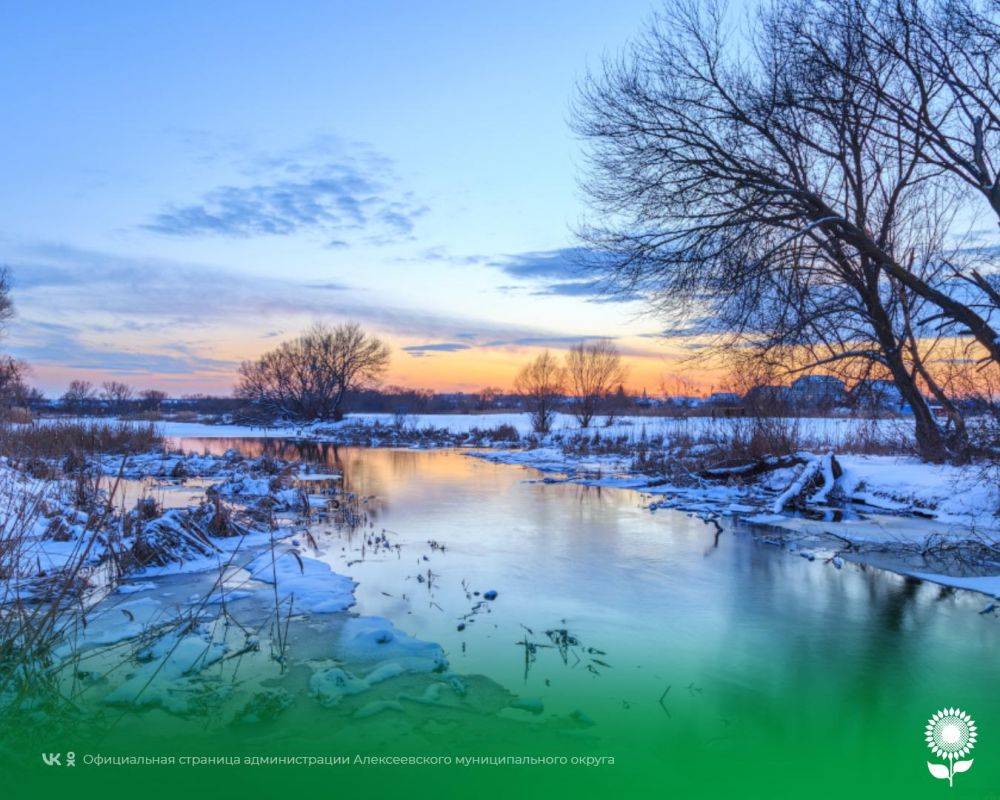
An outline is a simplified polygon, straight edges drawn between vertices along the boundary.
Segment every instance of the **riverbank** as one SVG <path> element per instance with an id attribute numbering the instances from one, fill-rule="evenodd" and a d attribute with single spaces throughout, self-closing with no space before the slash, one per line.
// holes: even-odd
<path id="1" fill-rule="evenodd" d="M 167 451 L 129 456 L 102 456 L 95 461 L 104 475 L 131 478 L 210 479 L 228 501 L 277 488 L 270 503 L 279 510 L 308 510 L 309 502 L 290 488 L 288 467 L 269 461 L 183 455 L 168 451 L 181 440 L 226 440 L 236 437 L 257 437 L 375 448 L 437 449 L 454 446 L 470 457 L 541 471 L 542 480 L 639 491 L 650 509 L 679 509 L 715 526 L 723 517 L 757 529 L 767 540 L 835 563 L 844 558 L 873 563 L 907 574 L 995 594 L 999 588 L 989 578 L 1000 571 L 1000 497 L 996 481 L 983 465 L 928 465 L 907 454 L 904 421 L 835 419 L 773 420 L 762 434 L 749 419 L 630 417 L 599 428 L 580 430 L 571 418 L 558 416 L 554 430 L 543 438 L 531 433 L 526 415 L 437 415 L 400 420 L 381 415 L 362 415 L 338 423 L 266 428 L 166 422 L 156 428 L 168 443 Z M 786 450 L 781 456 L 768 454 L 776 442 Z M 201 513 L 211 520 L 211 507 Z"/>
<path id="2" fill-rule="evenodd" d="M 0 716 L 14 739 L 0 735 L 0 748 L 19 748 L 37 735 L 82 735 L 74 725 L 85 722 L 87 735 L 99 739 L 103 730 L 144 732 L 140 713 L 153 712 L 204 720 L 199 726 L 228 735 L 234 728 L 252 730 L 297 712 L 315 716 L 318 708 L 335 719 L 349 719 L 356 742 L 379 742 L 382 715 L 422 708 L 437 719 L 461 725 L 472 708 L 483 718 L 519 701 L 516 695 L 478 676 L 453 673 L 441 645 L 410 636 L 385 617 L 347 613 L 355 606 L 357 583 L 321 556 L 337 549 L 354 553 L 354 563 L 388 554 L 400 558 L 404 547 L 371 528 L 366 499 L 342 490 L 338 472 L 268 457 L 246 458 L 234 450 L 218 455 L 184 454 L 156 450 L 137 453 L 92 453 L 72 458 L 0 459 L 0 498 L 5 525 L 0 544 Z M 515 740 L 518 726 L 500 720 L 495 724 Z M 563 725 L 576 730 L 580 722 L 568 718 Z M 414 558 L 434 551 L 427 543 Z"/>
<path id="3" fill-rule="evenodd" d="M 623 417 L 612 425 L 581 431 L 569 417 L 559 417 L 552 433 L 542 438 L 532 434 L 525 415 L 429 415 L 401 424 L 385 415 L 363 415 L 337 423 L 286 428 L 256 429 L 166 423 L 164 430 L 170 437 L 275 436 L 281 433 L 303 440 L 355 446 L 424 449 L 458 447 L 469 456 L 543 472 L 543 480 L 636 490 L 647 496 L 649 508 L 678 509 L 709 522 L 725 518 L 754 527 L 767 540 L 835 564 L 846 558 L 879 565 L 905 574 L 996 595 L 1000 590 L 991 576 L 1000 572 L 1000 489 L 988 465 L 972 464 L 961 466 L 927 464 L 911 455 L 905 420 L 809 419 L 772 421 L 762 438 L 745 419 Z M 775 440 L 784 446 L 784 456 L 761 455 Z"/>
<path id="4" fill-rule="evenodd" d="M 656 495 L 660 506 L 704 513 L 743 514 L 773 510 L 774 504 L 816 459 L 833 452 L 839 471 L 813 508 L 859 508 L 890 514 L 935 520 L 944 532 L 992 532 L 1000 529 L 1000 487 L 988 464 L 960 466 L 927 464 L 913 456 L 909 421 L 901 419 L 810 418 L 766 421 L 767 431 L 755 431 L 755 421 L 744 419 L 622 417 L 607 425 L 581 430 L 570 416 L 558 415 L 552 432 L 544 436 L 533 434 L 526 414 L 420 415 L 397 420 L 389 415 L 351 415 L 341 422 L 264 428 L 165 422 L 159 426 L 166 437 L 221 438 L 236 436 L 291 437 L 353 446 L 426 448 L 463 447 L 475 456 L 526 467 L 581 482 L 638 489 Z M 739 467 L 765 461 L 770 456 L 798 461 L 793 464 L 741 474 Z M 789 496 L 784 506 L 795 506 Z"/>

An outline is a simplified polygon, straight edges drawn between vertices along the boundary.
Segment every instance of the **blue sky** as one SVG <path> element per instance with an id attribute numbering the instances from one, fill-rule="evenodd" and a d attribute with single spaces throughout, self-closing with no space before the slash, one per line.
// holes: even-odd
<path id="1" fill-rule="evenodd" d="M 637 302 L 607 302 L 575 268 L 573 228 L 585 210 L 577 184 L 582 156 L 566 121 L 575 83 L 586 69 L 638 31 L 654 6 L 649 2 L 320 2 L 316 3 L 3 3 L 0 87 L 9 112 L 0 132 L 0 260 L 12 271 L 18 315 L 9 330 L 9 348 L 32 364 L 36 383 L 52 394 L 73 377 L 112 378 L 179 392 L 229 390 L 235 365 L 316 320 L 356 319 L 389 338 L 395 348 L 391 381 L 460 390 L 507 381 L 518 363 L 542 346 L 565 347 L 582 337 L 613 336 L 634 362 L 634 382 L 651 387 L 682 350 L 648 336 L 659 328 Z"/>

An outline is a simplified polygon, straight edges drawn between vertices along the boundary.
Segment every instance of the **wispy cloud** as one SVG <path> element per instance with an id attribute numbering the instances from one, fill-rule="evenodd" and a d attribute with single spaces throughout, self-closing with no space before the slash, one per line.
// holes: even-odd
<path id="1" fill-rule="evenodd" d="M 532 335 L 506 339 L 499 339 L 483 343 L 484 347 L 551 347 L 555 348 L 570 347 L 585 342 L 592 342 L 598 340 L 613 340 L 617 337 L 596 335 L 589 335 L 585 336 L 577 335 L 568 336 L 562 335 Z"/>
<path id="2" fill-rule="evenodd" d="M 430 353 L 441 352 L 457 352 L 471 349 L 471 345 L 463 343 L 432 343 L 406 346 L 401 348 L 404 351 L 415 357 L 420 357 L 425 356 Z"/>
<path id="3" fill-rule="evenodd" d="M 24 320 L 17 327 L 16 352 L 32 366 L 58 366 L 69 370 L 98 371 L 124 377 L 142 377 L 150 375 L 232 374 L 238 363 L 234 361 L 211 358 L 194 352 L 189 343 L 174 341 L 150 347 L 133 346 L 127 349 L 108 345 L 104 346 L 87 341 L 86 331 L 71 325 L 48 323 L 35 320 Z M 98 325 L 91 333 L 104 333 Z"/>
<path id="4" fill-rule="evenodd" d="M 535 284 L 530 294 L 542 296 L 557 296 L 583 298 L 591 302 L 609 302 L 616 303 L 636 301 L 641 298 L 634 294 L 611 291 L 611 286 L 601 272 L 605 262 L 601 255 L 585 248 L 570 247 L 546 251 L 533 251 L 509 256 L 488 262 L 503 271 L 506 275 Z M 505 287 L 510 291 L 516 287 Z"/>
<path id="5" fill-rule="evenodd" d="M 153 232 L 176 237 L 223 236 L 243 238 L 258 236 L 285 236 L 310 232 L 327 237 L 329 247 L 344 247 L 352 237 L 362 236 L 370 243 L 382 243 L 407 238 L 412 234 L 416 221 L 427 210 L 411 193 L 397 189 L 399 182 L 388 159 L 367 150 L 357 153 L 344 151 L 343 144 L 323 141 L 317 145 L 287 154 L 252 159 L 243 171 L 253 180 L 214 187 L 205 192 L 194 202 L 172 205 L 156 214 L 142 227 Z"/>
<path id="6" fill-rule="evenodd" d="M 700 335 L 710 331 L 710 318 L 698 318 L 696 319 L 691 319 L 687 324 L 666 328 L 653 332 L 638 334 L 639 338 L 656 339 L 667 339 L 691 337 Z"/>
<path id="7" fill-rule="evenodd" d="M 419 343 L 405 346 L 404 351 L 415 358 L 479 348 L 515 349 L 538 347 L 563 348 L 600 335 L 566 335 L 543 326 L 507 324 L 443 309 L 426 311 L 383 304 L 373 293 L 335 281 L 303 282 L 289 279 L 241 274 L 207 265 L 154 258 L 125 257 L 58 244 L 43 243 L 19 247 L 0 256 L 11 270 L 19 315 L 10 329 L 12 351 L 29 362 L 121 374 L 160 373 L 214 376 L 213 385 L 224 384 L 224 376 L 233 372 L 237 362 L 215 356 L 218 336 L 239 329 L 248 349 L 237 357 L 253 356 L 252 342 L 262 344 L 290 335 L 314 319 L 357 320 L 371 329 Z"/>
<path id="8" fill-rule="evenodd" d="M 508 256 L 492 263 L 511 277 L 526 279 L 573 280 L 588 275 L 593 266 L 593 258 L 585 248 L 570 247 L 555 250 L 527 252 Z"/>

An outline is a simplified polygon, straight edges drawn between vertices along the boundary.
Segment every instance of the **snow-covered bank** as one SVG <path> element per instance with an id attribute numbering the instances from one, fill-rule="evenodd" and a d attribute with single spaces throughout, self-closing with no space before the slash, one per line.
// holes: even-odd
<path id="1" fill-rule="evenodd" d="M 53 477 L 38 479 L 0 459 L 0 487 L 7 502 L 6 530 L 21 509 L 36 510 L 15 540 L 0 537 L 0 624 L 11 622 L 4 630 L 5 657 L 0 674 L 0 719 L 22 723 L 42 701 L 54 707 L 69 697 L 68 717 L 88 703 L 84 722 L 90 729 L 153 709 L 221 728 L 264 723 L 286 713 L 322 713 L 351 719 L 352 731 L 364 735 L 366 720 L 399 713 L 468 716 L 469 709 L 496 714 L 516 701 L 516 696 L 483 676 L 455 674 L 439 644 L 410 636 L 385 617 L 353 615 L 357 582 L 335 571 L 324 554 L 362 536 L 361 555 L 386 550 L 398 558 L 402 547 L 369 530 L 359 501 L 340 487 L 339 475 L 304 463 L 245 457 L 231 451 L 218 456 L 154 452 L 122 456 L 102 455 L 72 461 L 80 475 L 94 480 L 85 496 L 74 492 L 74 478 L 52 463 Z M 201 496 L 193 504 L 163 509 L 151 494 L 138 497 L 134 509 L 114 504 L 113 487 L 143 479 L 148 487 L 196 487 Z M 30 622 L 47 615 L 51 603 L 53 627 L 44 634 L 45 658 L 38 660 L 29 646 L 36 637 Z M 68 585 L 69 571 L 81 570 L 80 591 L 56 603 L 42 585 Z M 139 549 L 150 558 L 121 558 Z M 40 559 L 49 548 L 61 558 Z"/>
<path id="2" fill-rule="evenodd" d="M 729 442 L 747 434 L 739 428 L 750 423 L 737 419 L 642 417 L 618 417 L 612 425 L 581 430 L 572 416 L 558 415 L 552 432 L 544 437 L 533 435 L 527 414 L 415 415 L 400 420 L 384 414 L 350 415 L 341 422 L 263 429 L 183 423 L 160 423 L 163 434 L 174 439 L 279 436 L 357 445 L 429 448 L 445 446 L 467 447 L 470 454 L 497 462 L 528 467 L 580 482 L 642 490 L 657 496 L 658 505 L 700 512 L 740 513 L 765 511 L 801 475 L 801 469 L 778 469 L 744 480 L 736 473 L 728 480 L 707 480 L 691 472 L 691 465 L 720 458 Z M 896 442 L 901 450 L 908 448 L 911 422 L 899 419 L 802 418 L 780 422 L 792 431 L 806 461 L 815 453 L 834 452 L 842 472 L 826 490 L 825 502 L 907 515 L 927 516 L 959 534 L 964 530 L 993 531 L 1000 527 L 1000 487 L 981 465 L 956 466 L 927 464 L 909 455 L 873 455 L 852 453 L 850 447 L 859 441 Z"/>
<path id="3" fill-rule="evenodd" d="M 983 466 L 930 465 L 911 456 L 857 454 L 850 447 L 896 436 L 905 450 L 904 421 L 832 419 L 755 421 L 742 419 L 626 417 L 609 426 L 580 430 L 572 419 L 561 415 L 554 430 L 543 438 L 531 433 L 526 414 L 432 415 L 393 420 L 386 415 L 354 415 L 341 422 L 267 430 L 268 437 L 369 447 L 439 448 L 460 447 L 469 456 L 542 471 L 546 479 L 637 490 L 647 494 L 651 508 L 671 508 L 709 518 L 731 517 L 768 530 L 783 530 L 788 538 L 828 534 L 833 543 L 846 542 L 856 550 L 915 552 L 933 551 L 938 539 L 963 544 L 970 560 L 980 567 L 993 563 L 995 543 L 1000 542 L 1000 487 Z M 187 454 L 172 452 L 130 457 L 123 474 L 183 478 L 200 474 L 213 476 L 219 496 L 236 499 L 272 494 L 271 510 L 310 507 L 310 501 L 302 502 L 302 490 L 281 482 L 266 459 L 244 459 L 231 451 L 224 456 L 201 456 L 195 443 Z M 259 429 L 185 423 L 166 423 L 161 432 L 177 440 L 258 438 Z M 793 442 L 801 447 L 780 457 L 752 455 L 773 441 Z M 101 470 L 110 476 L 123 469 L 120 457 L 101 460 Z M 301 483 L 309 468 L 300 464 L 290 469 Z M 761 446 L 755 424 L 766 426 Z"/>
<path id="4" fill-rule="evenodd" d="M 1000 487 L 983 475 L 983 469 L 975 465 L 965 467 L 927 464 L 912 457 L 837 455 L 843 473 L 835 481 L 827 500 L 861 510 L 884 511 L 927 518 L 939 523 L 937 529 L 957 535 L 970 531 L 1000 533 Z M 524 450 L 481 451 L 472 454 L 497 462 L 517 465 L 559 474 L 562 478 L 593 485 L 636 489 L 657 496 L 656 506 L 701 512 L 717 512 L 729 515 L 767 511 L 783 489 L 793 483 L 801 472 L 801 468 L 777 469 L 755 480 L 719 482 L 694 479 L 688 484 L 666 482 L 659 478 L 630 471 L 628 459 L 620 457 L 573 456 L 551 447 Z"/>

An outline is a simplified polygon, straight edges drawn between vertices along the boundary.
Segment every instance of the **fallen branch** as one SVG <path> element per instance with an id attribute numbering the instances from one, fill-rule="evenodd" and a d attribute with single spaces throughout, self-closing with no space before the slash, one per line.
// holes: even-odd
<path id="1" fill-rule="evenodd" d="M 815 484 L 819 487 L 807 502 L 812 503 L 820 503 L 825 502 L 835 485 L 836 479 L 842 472 L 831 451 L 822 456 L 815 457 L 807 463 L 800 474 L 774 502 L 773 507 L 773 513 L 781 513 L 789 503 L 804 494 Z"/>
<path id="2" fill-rule="evenodd" d="M 712 480 L 724 480 L 735 477 L 751 477 L 771 471 L 779 469 L 792 467 L 806 463 L 805 459 L 797 455 L 790 456 L 769 456 L 755 461 L 732 465 L 723 465 L 705 469 L 698 473 L 700 477 Z"/>

